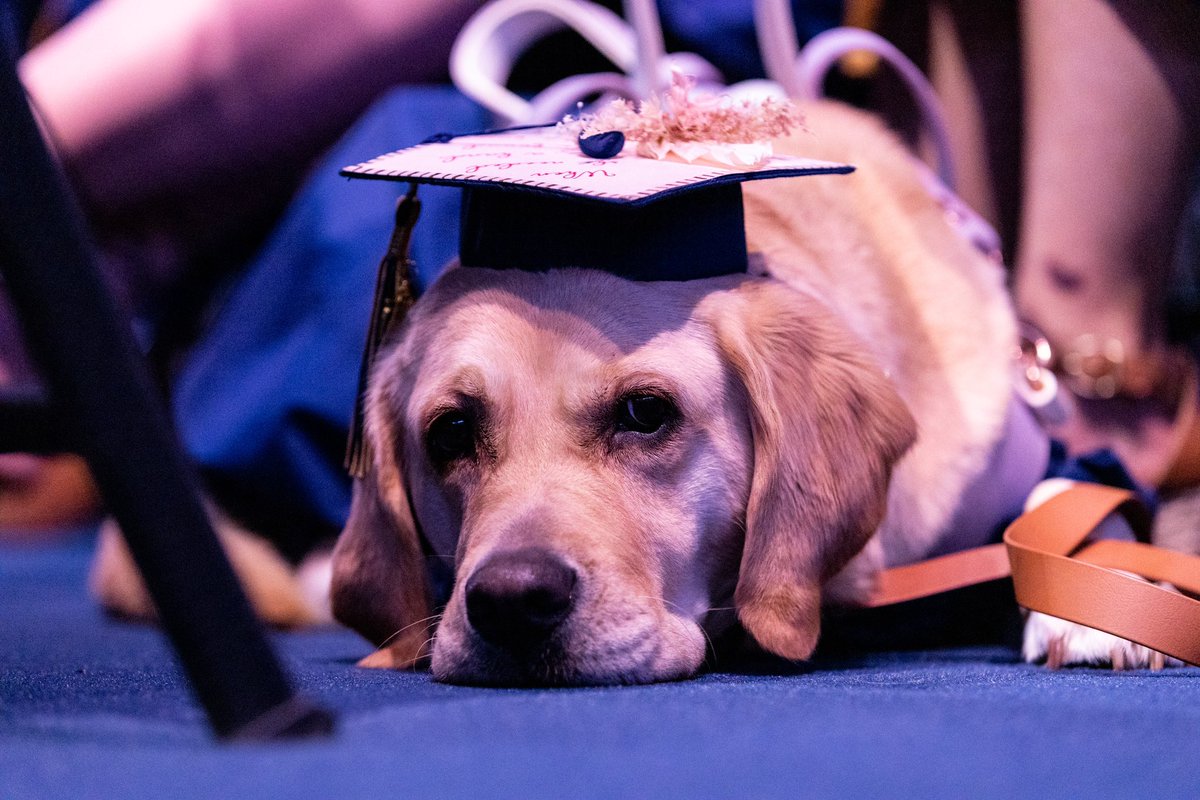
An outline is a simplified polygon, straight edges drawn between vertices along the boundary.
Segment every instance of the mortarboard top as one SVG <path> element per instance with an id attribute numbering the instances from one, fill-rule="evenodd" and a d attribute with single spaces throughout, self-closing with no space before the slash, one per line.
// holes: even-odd
<path id="1" fill-rule="evenodd" d="M 746 271 L 747 261 L 740 183 L 750 180 L 851 172 L 852 166 L 796 157 L 772 156 L 755 167 L 641 157 L 631 144 L 610 159 L 585 156 L 575 138 L 561 127 L 552 126 L 456 137 L 400 150 L 342 170 L 342 176 L 462 187 L 464 191 L 459 259 L 464 266 L 541 270 L 560 267 L 590 267 L 641 280 L 683 280 Z"/>

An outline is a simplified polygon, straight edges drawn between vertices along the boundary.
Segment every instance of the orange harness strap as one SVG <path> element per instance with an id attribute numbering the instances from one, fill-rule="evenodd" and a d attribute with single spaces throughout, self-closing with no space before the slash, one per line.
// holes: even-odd
<path id="1" fill-rule="evenodd" d="M 903 602 L 1012 575 L 1017 600 L 1023 607 L 1098 629 L 1190 663 L 1200 665 L 1200 601 L 1145 581 L 1167 581 L 1183 592 L 1200 595 L 1200 558 L 1140 543 L 1106 540 L 1084 543 L 1088 535 L 1110 514 L 1118 510 L 1137 525 L 1144 515 L 1131 492 L 1095 484 L 1078 484 L 1015 520 L 1004 533 L 1004 543 L 981 547 L 882 572 L 866 606 L 873 607 Z"/>

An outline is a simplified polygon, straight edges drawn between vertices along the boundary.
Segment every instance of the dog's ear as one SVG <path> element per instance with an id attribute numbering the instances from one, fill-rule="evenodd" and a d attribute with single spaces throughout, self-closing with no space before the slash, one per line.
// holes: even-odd
<path id="1" fill-rule="evenodd" d="M 380 648 L 360 662 L 359 666 L 403 669 L 412 667 L 428 656 L 427 645 L 430 638 L 425 621 L 430 618 L 432 605 L 424 558 L 411 508 L 401 480 L 390 481 L 382 487 L 377 476 L 379 466 L 372 466 L 365 477 L 356 481 L 348 522 L 334 549 L 331 599 L 334 616 L 341 622 L 362 634 Z"/>
<path id="2" fill-rule="evenodd" d="M 794 660 L 810 657 L 819 635 L 821 585 L 865 545 L 883 517 L 891 468 L 915 439 L 915 423 L 901 399 L 855 337 L 817 300 L 773 281 L 755 281 L 716 296 L 711 318 L 722 353 L 745 386 L 753 438 L 754 464 L 746 521 L 745 541 L 735 597 L 739 620 L 766 651 Z"/>

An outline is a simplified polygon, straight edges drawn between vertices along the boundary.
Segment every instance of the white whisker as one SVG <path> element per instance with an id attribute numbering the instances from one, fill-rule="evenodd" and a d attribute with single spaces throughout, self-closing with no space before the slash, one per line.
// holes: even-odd
<path id="1" fill-rule="evenodd" d="M 381 650 L 386 647 L 399 636 L 411 628 L 423 624 L 425 625 L 424 632 L 428 632 L 430 628 L 436 626 L 440 621 L 443 615 L 439 613 L 415 621 L 399 629 L 389 636 L 378 646 L 377 650 Z"/>

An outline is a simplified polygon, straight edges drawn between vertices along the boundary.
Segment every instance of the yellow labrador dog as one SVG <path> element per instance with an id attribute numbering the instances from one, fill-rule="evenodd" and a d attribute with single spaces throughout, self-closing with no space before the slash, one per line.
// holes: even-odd
<path id="1" fill-rule="evenodd" d="M 413 308 L 401 332 L 377 357 L 369 390 L 366 429 L 375 456 L 372 470 L 356 487 L 349 522 L 334 551 L 332 600 L 335 616 L 379 645 L 365 665 L 405 668 L 429 656 L 435 678 L 450 682 L 582 684 L 643 682 L 688 677 L 704 661 L 707 638 L 738 621 L 765 651 L 790 659 L 806 659 L 816 645 L 822 604 L 860 602 L 880 568 L 921 559 L 941 549 L 964 495 L 984 471 L 1004 431 L 1012 395 L 1011 358 L 1018 331 L 999 268 L 954 231 L 907 151 L 872 118 L 844 107 L 817 103 L 805 110 L 807 128 L 779 149 L 859 166 L 855 175 L 759 181 L 744 186 L 748 243 L 762 274 L 645 284 L 582 269 L 534 273 L 461 268 L 450 269 Z M 453 590 L 439 600 L 429 566 L 453 568 Z"/>
<path id="2" fill-rule="evenodd" d="M 739 623 L 764 650 L 787 659 L 806 659 L 817 644 L 822 606 L 862 604 L 881 570 L 982 543 L 998 518 L 993 485 L 1017 476 L 1006 492 L 1020 504 L 1045 471 L 1045 435 L 1032 430 L 1033 447 L 1015 450 L 1012 360 L 1018 330 L 999 267 L 956 231 L 917 163 L 873 118 L 845 107 L 817 102 L 806 109 L 808 131 L 779 144 L 782 151 L 859 166 L 855 174 L 751 182 L 742 188 L 754 274 L 682 282 L 636 283 L 594 271 L 449 270 L 412 309 L 404 326 L 378 355 L 369 388 L 366 431 L 375 461 L 355 489 L 350 518 L 330 561 L 317 556 L 295 570 L 271 545 L 216 514 L 218 533 L 259 615 L 278 626 L 307 625 L 334 615 L 378 645 L 363 666 L 403 668 L 429 660 L 440 680 L 489 684 L 580 684 L 645 682 L 689 676 L 704 662 L 708 639 Z M 1141 667 L 1153 656 L 1143 647 L 1036 613 L 1026 626 L 1024 656 L 1037 662 L 1054 647 L 1063 663 L 1107 661 Z M 115 527 L 103 530 L 91 578 L 102 605 L 127 617 L 153 617 L 154 609 Z"/>

